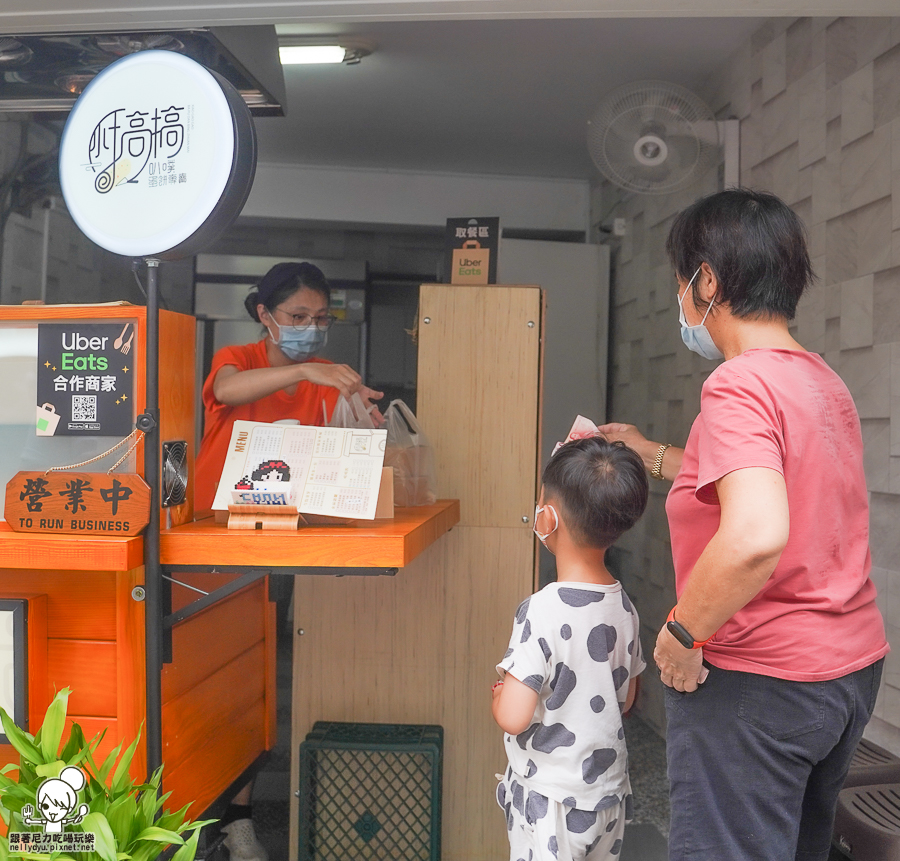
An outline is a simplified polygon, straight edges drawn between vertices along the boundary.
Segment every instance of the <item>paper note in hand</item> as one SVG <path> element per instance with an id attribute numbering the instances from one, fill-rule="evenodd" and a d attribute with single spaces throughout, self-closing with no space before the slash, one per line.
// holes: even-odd
<path id="1" fill-rule="evenodd" d="M 577 439 L 588 438 L 597 435 L 599 431 L 596 425 L 590 420 L 578 414 L 573 424 L 566 439 L 562 442 L 557 442 L 553 450 L 552 454 L 556 453 L 562 445 Z"/>

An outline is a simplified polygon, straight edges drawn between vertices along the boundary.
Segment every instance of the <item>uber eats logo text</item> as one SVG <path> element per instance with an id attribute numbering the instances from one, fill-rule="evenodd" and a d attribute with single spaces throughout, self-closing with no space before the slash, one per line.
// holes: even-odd
<path id="1" fill-rule="evenodd" d="M 105 336 L 86 337 L 77 331 L 72 332 L 63 332 L 61 340 L 63 351 L 61 355 L 60 364 L 62 370 L 98 370 L 103 371 L 108 369 L 108 358 L 102 355 L 96 356 L 93 351 L 106 351 L 109 338 Z"/>

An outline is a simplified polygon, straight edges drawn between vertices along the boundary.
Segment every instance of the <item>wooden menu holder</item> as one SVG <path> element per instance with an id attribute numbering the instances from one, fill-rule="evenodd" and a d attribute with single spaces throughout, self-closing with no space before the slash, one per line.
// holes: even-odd
<path id="1" fill-rule="evenodd" d="M 243 504 L 241 505 L 229 505 L 228 509 L 229 513 L 227 528 L 243 530 L 285 531 L 298 530 L 300 515 L 296 507 L 292 506 Z"/>

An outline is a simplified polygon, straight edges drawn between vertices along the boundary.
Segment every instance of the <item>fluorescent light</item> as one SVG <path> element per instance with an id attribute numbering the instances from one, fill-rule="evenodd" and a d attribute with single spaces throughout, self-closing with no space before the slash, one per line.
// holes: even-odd
<path id="1" fill-rule="evenodd" d="M 304 46 L 290 46 L 280 47 L 279 52 L 282 65 L 297 64 L 309 64 L 342 63 L 345 57 L 345 47 L 333 45 L 306 45 Z"/>

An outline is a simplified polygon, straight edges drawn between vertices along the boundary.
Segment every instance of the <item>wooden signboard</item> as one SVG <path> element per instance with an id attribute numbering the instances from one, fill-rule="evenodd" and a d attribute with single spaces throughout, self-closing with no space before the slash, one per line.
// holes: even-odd
<path id="1" fill-rule="evenodd" d="M 89 535 L 132 536 L 140 533 L 149 522 L 150 506 L 150 489 L 139 475 L 131 473 L 116 474 L 67 472 L 21 472 L 16 474 L 6 485 L 5 518 L 10 528 L 17 532 L 85 534 Z"/>

